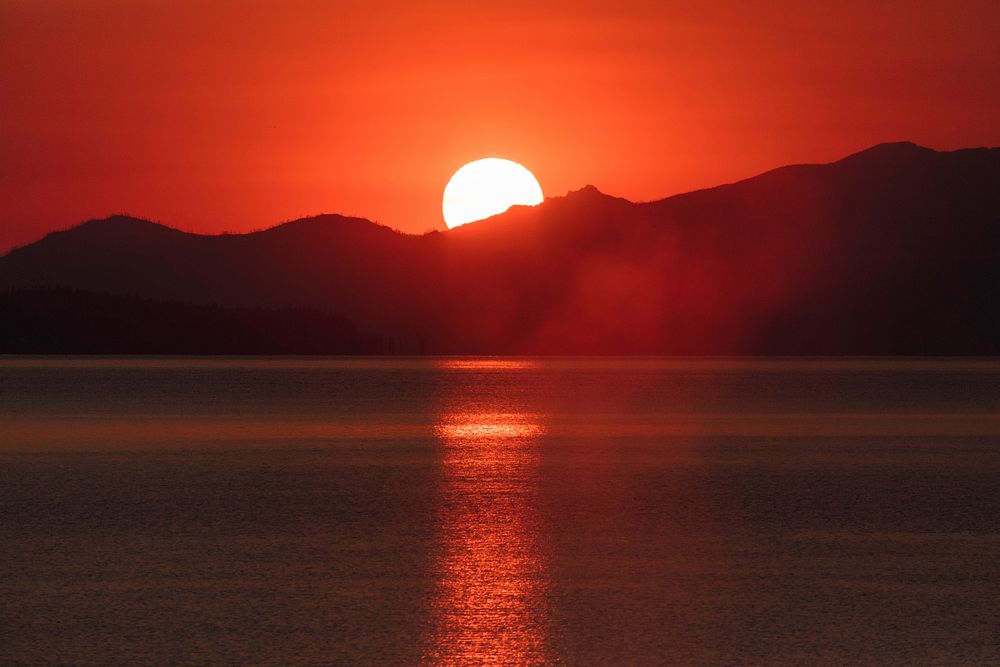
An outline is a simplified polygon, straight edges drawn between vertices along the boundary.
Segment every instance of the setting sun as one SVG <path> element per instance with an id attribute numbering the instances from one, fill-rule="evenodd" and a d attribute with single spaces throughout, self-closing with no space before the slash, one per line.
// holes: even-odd
<path id="1" fill-rule="evenodd" d="M 521 164 L 509 160 L 496 158 L 484 158 L 464 165 L 450 179 L 444 191 L 442 208 L 445 222 L 450 229 L 470 222 L 480 220 L 503 212 L 514 205 L 537 205 L 543 201 L 543 193 L 537 180 L 531 172 Z"/>

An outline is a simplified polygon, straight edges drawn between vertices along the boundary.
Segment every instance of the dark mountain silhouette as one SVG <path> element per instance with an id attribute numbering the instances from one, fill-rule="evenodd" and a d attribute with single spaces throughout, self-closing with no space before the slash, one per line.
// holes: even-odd
<path id="1" fill-rule="evenodd" d="M 0 289 L 56 287 L 233 308 L 302 308 L 334 313 L 413 350 L 454 353 L 805 354 L 1000 354 L 1000 317 L 997 313 L 1000 239 L 1000 149 L 939 152 L 906 143 L 880 145 L 831 164 L 787 166 L 744 181 L 642 204 L 612 197 L 590 187 L 449 231 L 413 237 L 355 217 L 319 216 L 244 235 L 199 236 L 123 216 L 91 221 L 0 257 Z"/>
<path id="2" fill-rule="evenodd" d="M 154 301 L 134 297 L 80 292 L 62 288 L 40 288 L 0 292 L 0 348 L 4 353 L 23 354 L 55 353 L 68 354 L 375 354 L 393 350 L 390 343 L 370 334 L 359 333 L 353 325 L 329 314 L 307 309 L 248 309 Z"/>

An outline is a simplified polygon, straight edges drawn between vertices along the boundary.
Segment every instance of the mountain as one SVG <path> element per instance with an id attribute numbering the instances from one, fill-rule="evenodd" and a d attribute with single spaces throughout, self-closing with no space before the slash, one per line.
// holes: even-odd
<path id="1" fill-rule="evenodd" d="M 69 354 L 373 354 L 392 351 L 391 342 L 358 331 L 351 323 L 327 313 L 305 309 L 249 309 L 146 300 L 137 297 L 79 292 L 63 288 L 14 289 L 0 295 L 0 350 L 9 354 L 41 354 L 55 352 Z"/>
<path id="2" fill-rule="evenodd" d="M 589 187 L 445 232 L 409 236 L 362 219 L 331 215 L 299 220 L 252 234 L 201 236 L 122 216 L 91 221 L 0 257 L 0 290 L 58 287 L 166 301 L 253 309 L 300 308 L 337 314 L 363 330 L 407 343 L 402 348 L 444 353 L 808 354 L 1000 354 L 1000 317 L 997 313 L 1000 239 L 1000 148 L 939 152 L 907 143 L 882 144 L 830 164 L 786 166 L 740 182 L 640 204 L 609 196 Z"/>

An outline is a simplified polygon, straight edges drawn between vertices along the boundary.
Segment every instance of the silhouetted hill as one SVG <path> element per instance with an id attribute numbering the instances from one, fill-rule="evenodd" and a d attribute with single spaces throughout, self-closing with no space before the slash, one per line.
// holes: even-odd
<path id="1" fill-rule="evenodd" d="M 134 297 L 80 292 L 62 288 L 50 289 L 41 288 L 0 292 L 0 354 L 377 354 L 392 350 L 377 336 L 361 333 L 345 320 L 321 312 L 303 309 L 248 309 L 154 301 Z"/>
<path id="2" fill-rule="evenodd" d="M 831 164 L 787 166 L 738 182 L 643 204 L 609 196 L 590 187 L 446 232 L 412 237 L 354 217 L 320 216 L 245 235 L 198 236 L 123 217 L 93 221 L 0 257 L 0 287 L 66 286 L 87 291 L 134 294 L 151 299 L 254 308 L 299 307 L 338 313 L 365 329 L 423 346 L 429 352 L 480 353 L 637 353 L 1000 354 L 997 253 L 1000 248 L 1000 149 L 940 152 L 900 142 L 880 145 Z"/>

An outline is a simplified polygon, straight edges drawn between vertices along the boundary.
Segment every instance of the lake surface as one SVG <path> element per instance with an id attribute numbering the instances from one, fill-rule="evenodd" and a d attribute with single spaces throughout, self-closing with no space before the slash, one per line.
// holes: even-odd
<path id="1" fill-rule="evenodd" d="M 149 664 L 770 664 L 998 664 L 1000 653 L 1000 362 L 972 360 L 395 358 L 53 359 L 7 358 L 0 368 L 0 663 Z"/>

